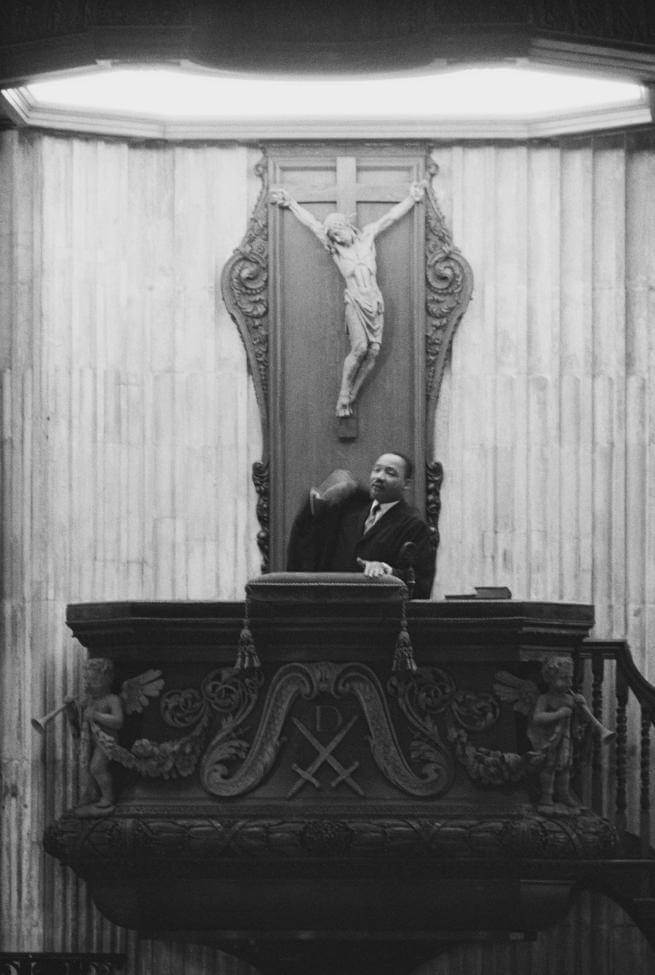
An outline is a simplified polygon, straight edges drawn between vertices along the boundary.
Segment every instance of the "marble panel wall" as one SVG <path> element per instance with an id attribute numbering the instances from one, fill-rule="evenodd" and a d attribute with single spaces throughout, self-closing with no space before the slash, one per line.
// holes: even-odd
<path id="1" fill-rule="evenodd" d="M 230 975 L 248 969 L 207 947 L 141 941 L 102 920 L 74 876 L 42 856 L 43 825 L 73 803 L 79 786 L 72 746 L 61 721 L 41 740 L 30 728 L 30 718 L 49 709 L 78 686 L 82 653 L 63 625 L 66 603 L 92 600 L 239 598 L 246 578 L 259 573 L 251 466 L 261 453 L 259 417 L 241 343 L 220 299 L 219 271 L 244 231 L 259 188 L 252 170 L 260 151 L 235 144 L 168 145 L 8 131 L 0 134 L 0 338 L 3 633 L 0 651 L 0 759 L 1 765 L 0 946 L 13 949 L 127 950 L 134 975 L 175 971 L 176 975 Z M 435 454 L 445 468 L 436 596 L 484 583 L 509 585 L 517 598 L 595 602 L 598 637 L 628 637 L 641 670 L 655 681 L 655 544 L 655 151 L 652 134 L 644 133 L 522 145 L 439 145 L 433 153 L 441 169 L 436 188 L 456 241 L 474 268 L 475 296 L 456 336 L 436 419 Z M 456 950 L 430 967 L 435 974 L 576 971 L 605 975 L 644 970 L 652 956 L 625 915 L 602 900 L 586 898 L 566 923 L 530 945 Z"/>

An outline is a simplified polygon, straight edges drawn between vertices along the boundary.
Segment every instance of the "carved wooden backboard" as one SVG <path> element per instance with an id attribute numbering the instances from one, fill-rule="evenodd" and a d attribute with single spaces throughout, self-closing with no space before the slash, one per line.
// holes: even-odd
<path id="1" fill-rule="evenodd" d="M 359 229 L 377 220 L 408 195 L 412 183 L 433 172 L 425 144 L 355 144 L 269 145 L 259 169 L 263 188 L 244 240 L 223 271 L 223 296 L 246 345 L 262 419 L 264 454 L 253 473 L 258 496 L 259 540 L 264 569 L 283 570 L 290 525 L 311 484 L 318 485 L 335 467 L 351 470 L 358 479 L 366 480 L 373 460 L 387 449 L 401 450 L 413 457 L 416 467 L 411 500 L 436 528 L 440 469 L 434 462 L 431 434 L 438 389 L 452 335 L 470 297 L 472 282 L 469 267 L 453 245 L 432 191 L 376 238 L 377 279 L 384 301 L 384 325 L 380 353 L 356 400 L 354 420 L 338 421 L 335 411 L 344 359 L 350 348 L 344 317 L 344 281 L 330 253 L 291 210 L 274 205 L 271 190 L 281 186 L 320 223 L 335 210 L 344 213 Z"/>

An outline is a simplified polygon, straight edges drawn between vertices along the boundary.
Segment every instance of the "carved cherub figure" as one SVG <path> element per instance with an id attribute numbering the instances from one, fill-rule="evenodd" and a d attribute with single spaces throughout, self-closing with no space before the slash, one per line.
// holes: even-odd
<path id="1" fill-rule="evenodd" d="M 538 810 L 545 813 L 560 812 L 576 812 L 582 807 L 569 788 L 574 755 L 573 750 L 574 741 L 583 739 L 588 733 L 595 733 L 605 745 L 615 737 L 613 733 L 604 728 L 590 711 L 583 695 L 572 690 L 573 664 L 570 657 L 549 657 L 542 666 L 541 676 L 547 690 L 542 694 L 532 681 L 521 679 L 505 672 L 497 673 L 494 690 L 498 697 L 514 704 L 514 709 L 529 717 L 527 734 L 534 751 L 544 756 L 539 776 L 540 790 Z"/>
<path id="2" fill-rule="evenodd" d="M 112 660 L 104 658 L 94 658 L 87 662 L 85 670 L 85 696 L 80 700 L 66 698 L 67 714 L 75 737 L 80 739 L 83 768 L 86 778 L 85 801 L 75 809 L 76 816 L 99 817 L 109 815 L 114 808 L 115 801 L 114 788 L 110 763 L 126 713 L 141 712 L 151 698 L 158 696 L 164 684 L 159 670 L 150 670 L 123 683 L 120 694 L 113 693 L 114 667 Z"/>

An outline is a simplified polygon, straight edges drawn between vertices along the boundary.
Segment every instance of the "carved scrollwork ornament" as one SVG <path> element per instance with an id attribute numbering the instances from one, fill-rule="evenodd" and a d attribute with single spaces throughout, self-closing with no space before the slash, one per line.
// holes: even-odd
<path id="1" fill-rule="evenodd" d="M 414 796 L 427 797 L 443 794 L 451 785 L 454 775 L 454 765 L 446 748 L 434 738 L 424 748 L 411 754 L 412 764 L 407 761 L 400 748 L 382 688 L 374 672 L 364 665 L 320 663 L 288 663 L 276 673 L 269 687 L 257 728 L 249 748 L 235 751 L 235 727 L 223 729 L 211 742 L 203 759 L 200 770 L 202 786 L 211 794 L 223 797 L 242 795 L 259 785 L 270 772 L 279 755 L 283 739 L 283 729 L 298 696 L 310 701 L 319 694 L 328 694 L 338 699 L 351 696 L 356 699 L 370 731 L 369 740 L 373 759 L 384 776 L 399 789 Z M 231 774 L 226 765 L 226 758 L 242 758 L 241 764 Z"/>
<path id="2" fill-rule="evenodd" d="M 218 716 L 223 736 L 222 755 L 224 759 L 242 757 L 247 750 L 248 744 L 237 736 L 236 731 L 255 705 L 263 678 L 258 669 L 240 673 L 229 667 L 210 672 L 204 679 L 199 691 L 194 688 L 172 689 L 162 696 L 160 703 L 160 714 L 165 724 L 176 729 L 192 729 L 180 738 L 158 741 L 146 738 L 137 738 L 129 749 L 122 746 L 111 736 L 100 730 L 99 743 L 110 759 L 144 777 L 169 779 L 189 777 L 196 769 L 213 720 Z"/>
<path id="3" fill-rule="evenodd" d="M 461 726 L 468 731 L 478 733 L 485 731 L 493 726 L 497 721 L 500 715 L 500 704 L 493 694 L 465 691 L 458 691 L 453 697 L 451 705 L 454 716 Z"/>
<path id="4" fill-rule="evenodd" d="M 473 275 L 469 264 L 454 244 L 430 181 L 426 193 L 426 233 L 425 248 L 426 316 L 425 354 L 426 358 L 427 442 L 431 443 L 435 412 L 445 367 L 455 331 L 470 301 L 473 287 Z M 426 168 L 429 176 L 434 177 L 438 171 L 438 165 L 429 157 Z"/>
<path id="5" fill-rule="evenodd" d="M 411 724 L 420 731 L 429 734 L 437 733 L 436 716 L 443 713 L 449 705 L 456 691 L 456 685 L 451 675 L 441 668 L 431 667 L 420 667 L 410 680 L 395 675 L 388 683 L 388 689 L 391 695 L 395 697 L 401 709 Z"/>
<path id="6" fill-rule="evenodd" d="M 410 680 L 394 675 L 388 684 L 388 690 L 417 732 L 412 747 L 414 754 L 419 755 L 424 751 L 426 741 L 437 739 L 442 742 L 442 731 L 458 762 L 476 784 L 486 787 L 496 787 L 521 781 L 529 774 L 539 770 L 544 760 L 541 754 L 529 751 L 524 755 L 480 746 L 471 741 L 470 735 L 487 731 L 495 725 L 500 715 L 500 703 L 494 694 L 467 690 L 458 690 L 453 677 L 444 669 L 433 667 L 422 667 Z"/>
<path id="7" fill-rule="evenodd" d="M 201 718 L 205 709 L 205 703 L 201 694 L 193 688 L 169 691 L 162 696 L 160 704 L 160 713 L 166 724 L 175 728 L 186 728 L 197 724 Z"/>
<path id="8" fill-rule="evenodd" d="M 269 366 L 269 310 L 268 277 L 269 252 L 268 235 L 268 181 L 266 160 L 264 156 L 255 166 L 255 172 L 261 181 L 260 193 L 244 237 L 224 267 L 221 279 L 222 296 L 229 314 L 237 326 L 246 351 L 249 370 L 253 380 L 262 429 L 263 459 L 253 464 L 252 477 L 257 496 L 256 513 L 260 528 L 257 535 L 257 542 L 262 558 L 261 569 L 265 574 L 269 569 L 270 528 L 269 521 L 270 475 L 268 456 L 269 442 L 268 415 Z"/>
<path id="9" fill-rule="evenodd" d="M 202 693 L 209 705 L 219 716 L 223 724 L 228 723 L 233 726 L 241 724 L 256 704 L 258 694 L 263 682 L 263 675 L 259 672 L 243 673 L 231 668 L 224 668 L 212 672 L 203 679 L 202 686 Z"/>
<path id="10" fill-rule="evenodd" d="M 260 193 L 244 237 L 223 269 L 221 284 L 223 297 L 227 308 L 239 331 L 247 353 L 249 367 L 253 378 L 264 438 L 267 434 L 269 367 L 268 228 L 268 183 L 266 162 L 262 159 L 254 169 L 261 181 Z"/>

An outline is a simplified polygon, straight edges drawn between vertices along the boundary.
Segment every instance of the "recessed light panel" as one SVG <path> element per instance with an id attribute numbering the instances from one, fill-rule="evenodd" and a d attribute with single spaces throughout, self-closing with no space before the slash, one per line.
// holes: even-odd
<path id="1" fill-rule="evenodd" d="M 172 135 L 176 124 L 184 127 L 178 134 L 191 135 L 194 123 L 204 137 L 211 133 L 206 126 L 227 126 L 225 134 L 249 133 L 266 135 L 270 125 L 291 126 L 290 135 L 302 134 L 295 128 L 305 126 L 315 135 L 322 124 L 328 135 L 354 122 L 400 126 L 398 134 L 431 134 L 422 130 L 442 123 L 503 122 L 510 126 L 603 113 L 645 111 L 644 122 L 650 119 L 644 89 L 634 82 L 527 67 L 482 67 L 447 69 L 431 74 L 406 76 L 341 78 L 239 76 L 190 68 L 121 66 L 38 80 L 4 93 L 5 100 L 24 123 L 68 127 L 93 128 L 92 119 L 96 117 L 98 131 L 107 130 L 108 120 L 114 120 L 114 131 L 120 119 L 133 130 L 139 119 L 147 126 L 157 122 L 164 127 L 158 134 Z"/>

